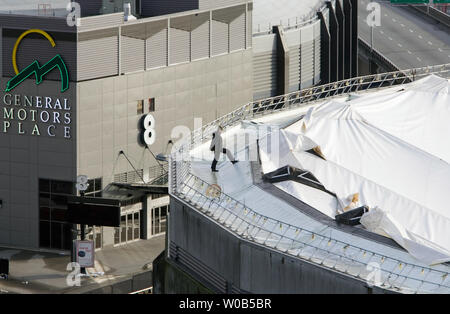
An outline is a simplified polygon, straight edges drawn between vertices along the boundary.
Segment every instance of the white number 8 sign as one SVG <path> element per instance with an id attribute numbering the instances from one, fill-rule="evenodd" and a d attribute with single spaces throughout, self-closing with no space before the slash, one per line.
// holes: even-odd
<path id="1" fill-rule="evenodd" d="M 150 114 L 148 114 L 145 118 L 143 122 L 143 126 L 144 132 L 143 137 L 145 144 L 149 146 L 154 144 L 156 139 L 156 132 L 154 128 L 155 126 L 155 121 L 154 117 Z"/>

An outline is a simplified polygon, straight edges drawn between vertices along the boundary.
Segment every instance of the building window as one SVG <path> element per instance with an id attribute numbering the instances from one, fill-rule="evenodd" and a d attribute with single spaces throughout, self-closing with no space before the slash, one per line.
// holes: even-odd
<path id="1" fill-rule="evenodd" d="M 87 239 L 93 241 L 95 245 L 95 249 L 99 249 L 102 248 L 103 241 L 103 227 L 99 226 L 88 226 L 86 230 L 86 235 Z"/>
<path id="2" fill-rule="evenodd" d="M 140 239 L 141 219 L 141 215 L 140 211 L 129 212 L 121 215 L 120 227 L 115 228 L 114 237 L 114 245 L 124 244 L 128 242 L 132 242 Z"/>
<path id="3" fill-rule="evenodd" d="M 149 112 L 155 112 L 155 98 L 149 98 L 148 100 Z"/>
<path id="4" fill-rule="evenodd" d="M 70 250 L 72 239 L 71 224 L 67 223 L 66 219 L 67 209 L 67 197 L 75 194 L 74 193 L 73 183 L 61 181 L 39 179 L 39 237 L 40 247 L 64 250 Z"/>
<path id="5" fill-rule="evenodd" d="M 96 178 L 88 181 L 89 186 L 85 193 L 86 196 L 95 197 L 102 197 L 102 178 Z"/>
<path id="6" fill-rule="evenodd" d="M 142 100 L 138 100 L 137 107 L 137 114 L 140 115 L 144 113 L 144 101 Z"/>
<path id="7" fill-rule="evenodd" d="M 152 236 L 158 235 L 166 232 L 166 226 L 167 216 L 168 206 L 163 206 L 161 207 L 153 208 L 152 211 Z"/>

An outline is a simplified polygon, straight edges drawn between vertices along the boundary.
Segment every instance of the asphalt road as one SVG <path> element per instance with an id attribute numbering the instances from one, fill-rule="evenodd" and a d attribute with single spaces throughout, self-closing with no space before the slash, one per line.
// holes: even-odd
<path id="1" fill-rule="evenodd" d="M 381 26 L 374 27 L 374 47 L 398 67 L 401 69 L 405 69 L 450 63 L 450 28 L 440 24 L 432 19 L 425 16 L 411 8 L 400 7 L 390 5 L 389 1 L 375 1 L 381 4 Z M 366 0 L 361 0 L 359 4 L 359 36 L 370 44 L 371 30 L 366 21 L 370 12 L 366 9 L 370 1 Z"/>

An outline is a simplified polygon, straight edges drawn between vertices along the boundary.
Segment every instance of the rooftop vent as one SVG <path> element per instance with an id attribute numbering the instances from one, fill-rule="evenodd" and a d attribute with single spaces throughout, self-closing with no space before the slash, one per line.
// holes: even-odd
<path id="1" fill-rule="evenodd" d="M 131 14 L 131 4 L 129 3 L 124 3 L 124 20 L 125 22 L 137 20 L 137 18 Z"/>

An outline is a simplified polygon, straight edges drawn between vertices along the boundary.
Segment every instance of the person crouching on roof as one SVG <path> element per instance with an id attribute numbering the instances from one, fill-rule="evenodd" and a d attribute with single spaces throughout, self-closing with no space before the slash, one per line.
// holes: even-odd
<path id="1" fill-rule="evenodd" d="M 238 161 L 234 159 L 233 155 L 231 153 L 228 149 L 224 148 L 223 147 L 223 140 L 221 134 L 222 130 L 223 132 L 223 127 L 219 126 L 217 130 L 213 133 L 212 142 L 211 140 L 210 150 L 215 152 L 214 153 L 214 160 L 213 160 L 211 168 L 212 172 L 219 172 L 216 168 L 217 163 L 220 158 L 221 153 L 226 154 L 230 161 L 231 161 L 233 165 L 237 163 Z"/>

